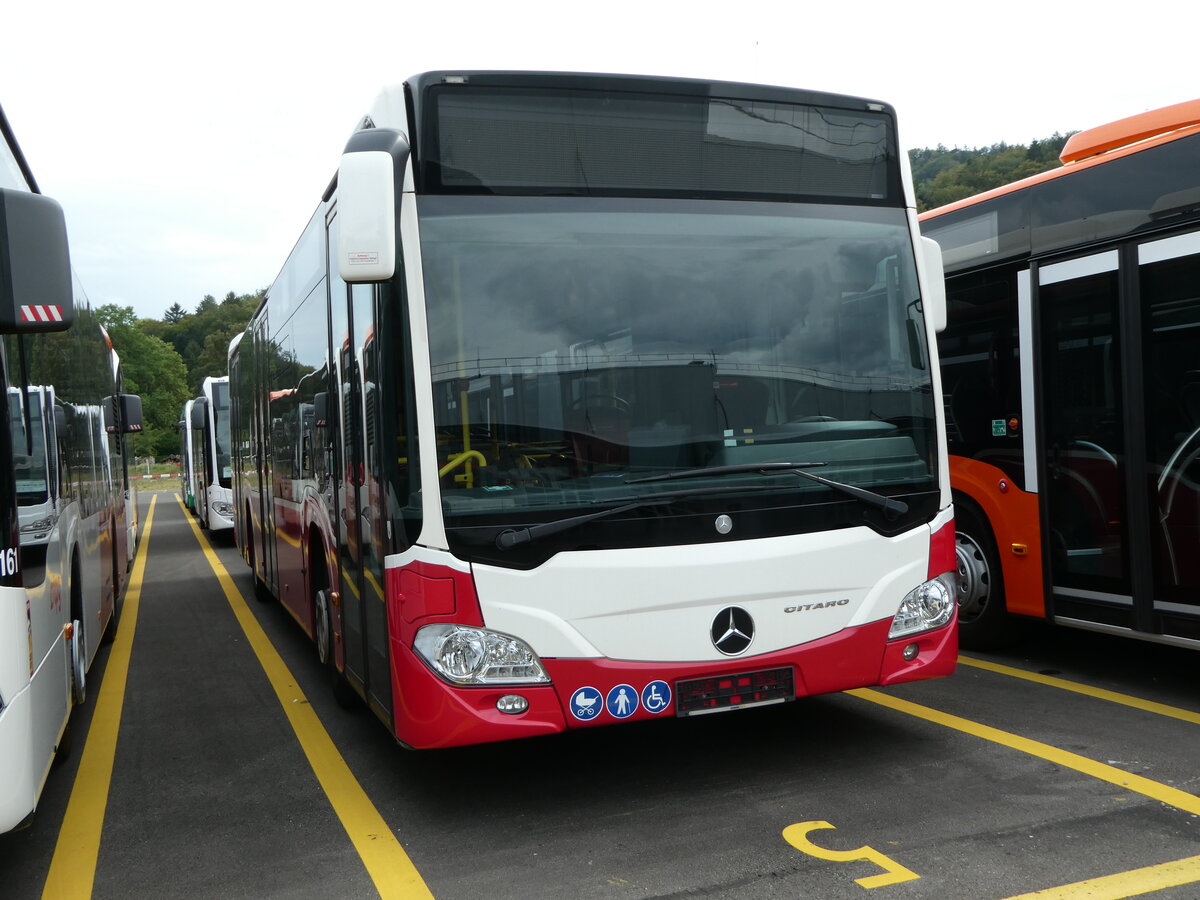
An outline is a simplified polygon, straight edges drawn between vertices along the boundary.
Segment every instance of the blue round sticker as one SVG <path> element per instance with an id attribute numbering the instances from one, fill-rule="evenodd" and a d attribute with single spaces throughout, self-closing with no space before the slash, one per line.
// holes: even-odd
<path id="1" fill-rule="evenodd" d="M 662 712 L 670 707 L 672 694 L 669 685 L 660 679 L 646 685 L 641 694 L 641 704 L 649 712 L 655 714 Z"/>
<path id="2" fill-rule="evenodd" d="M 588 721 L 595 719 L 603 709 L 602 694 L 595 688 L 586 686 L 578 689 L 572 694 L 569 705 L 571 713 L 577 720 Z"/>
<path id="3" fill-rule="evenodd" d="M 632 715 L 637 709 L 639 704 L 638 693 L 633 687 L 627 684 L 620 684 L 609 690 L 606 700 L 606 707 L 609 713 L 616 718 L 623 719 Z"/>

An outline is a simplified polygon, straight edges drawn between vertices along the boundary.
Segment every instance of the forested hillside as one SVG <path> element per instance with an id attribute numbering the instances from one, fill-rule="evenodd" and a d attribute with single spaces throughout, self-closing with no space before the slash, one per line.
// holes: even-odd
<path id="1" fill-rule="evenodd" d="M 123 362 L 127 391 L 142 395 L 146 429 L 133 439 L 136 454 L 161 458 L 177 452 L 178 438 L 175 428 L 185 402 L 198 394 L 204 376 L 226 374 L 226 353 L 231 338 L 242 331 L 263 297 L 263 290 L 239 296 L 231 291 L 220 302 L 209 294 L 190 312 L 176 302 L 158 319 L 138 319 L 132 308 L 108 304 L 96 310 L 106 327 Z M 1025 145 L 998 144 L 985 148 L 966 149 L 939 147 L 909 151 L 919 210 L 928 210 L 1058 166 L 1058 156 L 1068 136 L 1058 135 Z"/>
<path id="2" fill-rule="evenodd" d="M 99 307 L 97 315 L 105 326 L 122 361 L 126 392 L 139 394 L 143 399 L 144 432 L 133 436 L 134 452 L 140 456 L 164 457 L 176 453 L 179 445 L 176 426 L 186 401 L 197 396 L 204 377 L 227 374 L 226 354 L 230 340 L 242 331 L 260 302 L 264 291 L 238 296 L 230 291 L 221 302 L 210 295 L 204 297 L 193 312 L 188 312 L 178 303 L 173 304 L 160 319 L 138 319 L 132 308 L 109 304 Z"/>
<path id="3" fill-rule="evenodd" d="M 1056 134 L 1052 138 L 1034 141 L 1028 145 L 995 144 L 987 148 L 963 149 L 948 149 L 944 146 L 909 151 L 919 211 L 926 211 L 1012 182 L 1059 166 L 1059 155 L 1069 135 Z"/>

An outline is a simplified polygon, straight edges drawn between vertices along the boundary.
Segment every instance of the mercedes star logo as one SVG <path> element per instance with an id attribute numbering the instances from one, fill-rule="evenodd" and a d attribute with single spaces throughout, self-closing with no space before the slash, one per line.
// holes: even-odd
<path id="1" fill-rule="evenodd" d="M 732 606 L 721 610 L 714 619 L 710 631 L 713 644 L 719 652 L 730 657 L 741 654 L 751 645 L 754 635 L 754 622 L 749 613 L 740 607 Z"/>

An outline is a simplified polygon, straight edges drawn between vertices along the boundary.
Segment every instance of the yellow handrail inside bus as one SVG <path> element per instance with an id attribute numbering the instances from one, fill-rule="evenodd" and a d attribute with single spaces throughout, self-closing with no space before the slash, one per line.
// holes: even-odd
<path id="1" fill-rule="evenodd" d="M 466 462 L 469 458 L 477 460 L 479 465 L 483 466 L 487 466 L 487 459 L 482 453 L 476 450 L 466 450 L 450 458 L 448 462 L 439 470 L 439 478 L 445 475 L 452 470 Z"/>

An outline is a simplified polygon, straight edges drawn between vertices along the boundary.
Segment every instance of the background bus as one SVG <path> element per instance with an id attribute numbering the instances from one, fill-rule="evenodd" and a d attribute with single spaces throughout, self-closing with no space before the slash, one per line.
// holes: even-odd
<path id="1" fill-rule="evenodd" d="M 232 471 L 230 449 L 229 376 L 208 376 L 202 382 L 201 395 L 184 407 L 190 426 L 190 465 L 184 467 L 185 477 L 192 479 L 194 511 L 202 527 L 212 531 L 227 530 L 233 528 L 233 515 L 231 481 Z"/>
<path id="2" fill-rule="evenodd" d="M 961 632 L 965 641 L 983 645 L 1006 636 L 1006 611 L 1086 628 L 1188 646 L 1200 646 L 1200 280 L 1200 103 L 1194 100 L 1073 135 L 1062 150 L 1063 167 L 924 214 L 921 229 L 944 247 L 950 322 L 940 341 L 958 536 Z"/>
<path id="3" fill-rule="evenodd" d="M 342 698 L 355 693 L 410 747 L 437 747 L 551 733 L 576 727 L 781 702 L 803 695 L 946 674 L 955 666 L 952 523 L 933 332 L 944 316 L 939 250 L 919 237 L 909 175 L 890 106 L 872 101 L 782 88 L 637 77 L 469 72 L 423 74 L 384 94 L 351 140 L 332 184 L 248 327 L 230 346 L 237 538 L 262 593 L 276 596 L 313 638 Z"/>
<path id="4" fill-rule="evenodd" d="M 72 706 L 84 698 L 86 674 L 104 634 L 113 632 L 116 603 L 126 582 L 131 536 L 124 434 L 141 427 L 139 400 L 120 393 L 118 358 L 71 272 L 62 210 L 51 200 L 37 195 L 37 187 L 4 117 L 0 112 L 0 213 L 4 270 L 0 282 L 0 369 L 7 426 L 0 433 L 0 688 L 0 832 L 18 827 L 32 816 L 54 756 L 65 735 Z"/>
<path id="5" fill-rule="evenodd" d="M 191 426 L 193 400 L 188 399 L 183 406 L 181 417 L 177 425 L 180 441 L 180 484 L 181 496 L 187 509 L 195 513 L 195 478 L 193 454 L 193 432 Z"/>

